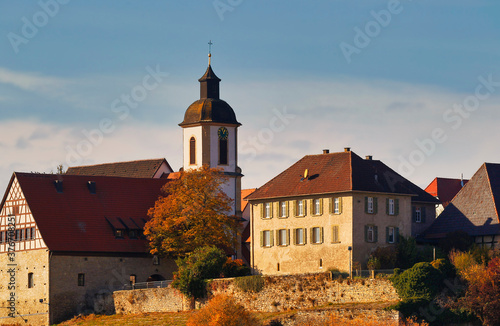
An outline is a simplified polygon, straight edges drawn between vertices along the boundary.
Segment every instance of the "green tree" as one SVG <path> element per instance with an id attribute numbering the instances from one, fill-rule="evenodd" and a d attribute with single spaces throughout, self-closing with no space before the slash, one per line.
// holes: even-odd
<path id="1" fill-rule="evenodd" d="M 174 280 L 171 285 L 187 296 L 195 299 L 204 297 L 206 293 L 206 280 L 220 277 L 222 272 L 222 268 L 227 259 L 224 251 L 213 246 L 206 246 L 195 249 L 188 257 L 176 259 L 176 263 L 178 267 L 178 271 L 174 273 Z"/>
<path id="2" fill-rule="evenodd" d="M 421 299 L 429 301 L 435 297 L 443 286 L 444 276 L 440 271 L 435 268 L 428 262 L 422 262 L 416 264 L 411 268 L 398 275 L 395 275 L 391 280 L 398 294 L 403 300 L 408 299 Z"/>
<path id="3" fill-rule="evenodd" d="M 239 222 L 237 218 L 228 214 L 231 209 L 232 200 L 220 188 L 228 181 L 220 170 L 204 166 L 198 169 L 187 172 L 182 171 L 179 178 L 166 184 L 163 189 L 165 196 L 158 199 L 154 207 L 150 209 L 149 214 L 152 218 L 146 225 L 144 233 L 150 242 L 150 249 L 151 253 L 173 258 L 184 256 L 199 247 L 213 245 L 220 247 L 235 248 Z"/>

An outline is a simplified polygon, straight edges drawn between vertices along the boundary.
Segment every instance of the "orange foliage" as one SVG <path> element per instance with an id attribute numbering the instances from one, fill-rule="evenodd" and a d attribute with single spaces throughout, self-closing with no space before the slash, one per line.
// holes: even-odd
<path id="1" fill-rule="evenodd" d="M 231 248 L 235 245 L 238 220 L 233 216 L 229 216 L 232 200 L 221 190 L 221 186 L 227 182 L 227 178 L 223 175 L 219 169 L 210 169 L 207 165 L 198 169 L 189 171 L 182 171 L 179 178 L 166 184 L 163 189 L 166 196 L 158 199 L 154 207 L 150 209 L 149 214 L 152 218 L 146 225 L 144 233 L 150 241 L 150 253 L 172 257 L 183 256 L 187 253 L 192 252 L 195 248 L 210 245 Z"/>
<path id="2" fill-rule="evenodd" d="M 232 297 L 224 295 L 220 295 L 215 297 L 204 307 L 192 316 L 187 322 L 186 326 L 254 326 L 259 325 L 257 319 L 241 305 L 237 303 Z"/>

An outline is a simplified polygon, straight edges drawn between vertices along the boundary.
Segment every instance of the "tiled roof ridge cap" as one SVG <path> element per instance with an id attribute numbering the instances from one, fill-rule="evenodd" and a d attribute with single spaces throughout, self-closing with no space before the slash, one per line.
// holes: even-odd
<path id="1" fill-rule="evenodd" d="M 137 162 L 156 161 L 160 161 L 167 160 L 164 158 L 157 158 L 153 159 L 145 159 L 137 160 L 125 161 L 106 163 L 101 163 L 89 165 L 83 165 L 68 167 L 68 169 L 72 168 L 89 167 L 99 166 L 106 165 L 120 164 Z"/>

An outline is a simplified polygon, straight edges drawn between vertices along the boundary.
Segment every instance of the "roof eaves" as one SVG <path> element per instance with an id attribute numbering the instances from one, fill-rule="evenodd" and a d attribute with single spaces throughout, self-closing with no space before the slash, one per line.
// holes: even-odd
<path id="1" fill-rule="evenodd" d="M 13 182 L 16 177 L 16 173 L 15 171 L 12 175 L 8 185 L 5 191 L 5 193 L 3 197 L 2 201 L 0 205 L 0 212 L 3 207 L 7 198 L 9 191 L 11 188 Z"/>

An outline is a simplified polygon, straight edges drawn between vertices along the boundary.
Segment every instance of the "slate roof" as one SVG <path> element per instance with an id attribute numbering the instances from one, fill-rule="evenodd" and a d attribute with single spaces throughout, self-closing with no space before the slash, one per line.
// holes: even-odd
<path id="1" fill-rule="evenodd" d="M 447 178 L 443 178 L 437 177 L 425 188 L 426 192 L 439 199 L 445 208 L 462 188 L 462 181 L 464 185 L 470 180 L 466 180 Z"/>
<path id="2" fill-rule="evenodd" d="M 428 239 L 436 239 L 445 237 L 447 233 L 459 230 L 464 231 L 473 236 L 500 234 L 500 228 L 498 210 L 500 203 L 500 164 L 488 163 L 484 163 L 465 186 L 460 190 L 450 203 L 425 232 L 422 236 Z"/>
<path id="3" fill-rule="evenodd" d="M 290 167 L 258 189 L 254 193 L 247 197 L 248 200 L 264 199 L 297 196 L 358 191 L 401 194 L 412 195 L 412 201 L 438 203 L 436 199 L 414 184 L 397 173 L 380 161 L 363 159 L 350 150 L 344 152 L 314 155 L 307 155 Z M 307 168 L 309 176 L 304 180 L 304 172 Z"/>
<path id="4" fill-rule="evenodd" d="M 65 175 L 76 175 L 99 176 L 109 176 L 135 178 L 152 178 L 156 173 L 163 163 L 166 163 L 170 170 L 172 171 L 167 161 L 163 158 L 159 159 L 141 160 L 134 161 L 110 163 L 85 166 L 69 167 Z"/>
<path id="5" fill-rule="evenodd" d="M 59 175 L 22 173 L 15 172 L 12 177 L 11 182 L 17 178 L 44 241 L 50 251 L 67 252 L 145 253 L 147 249 L 146 240 L 128 238 L 127 233 L 123 239 L 116 239 L 114 235 L 112 225 L 116 226 L 143 227 L 148 217 L 147 213 L 161 194 L 161 188 L 169 180 L 161 179 L 120 178 L 116 177 Z M 57 179 L 62 183 L 63 193 L 57 193 L 54 183 Z M 95 182 L 95 195 L 90 192 L 87 185 L 89 180 Z"/>

